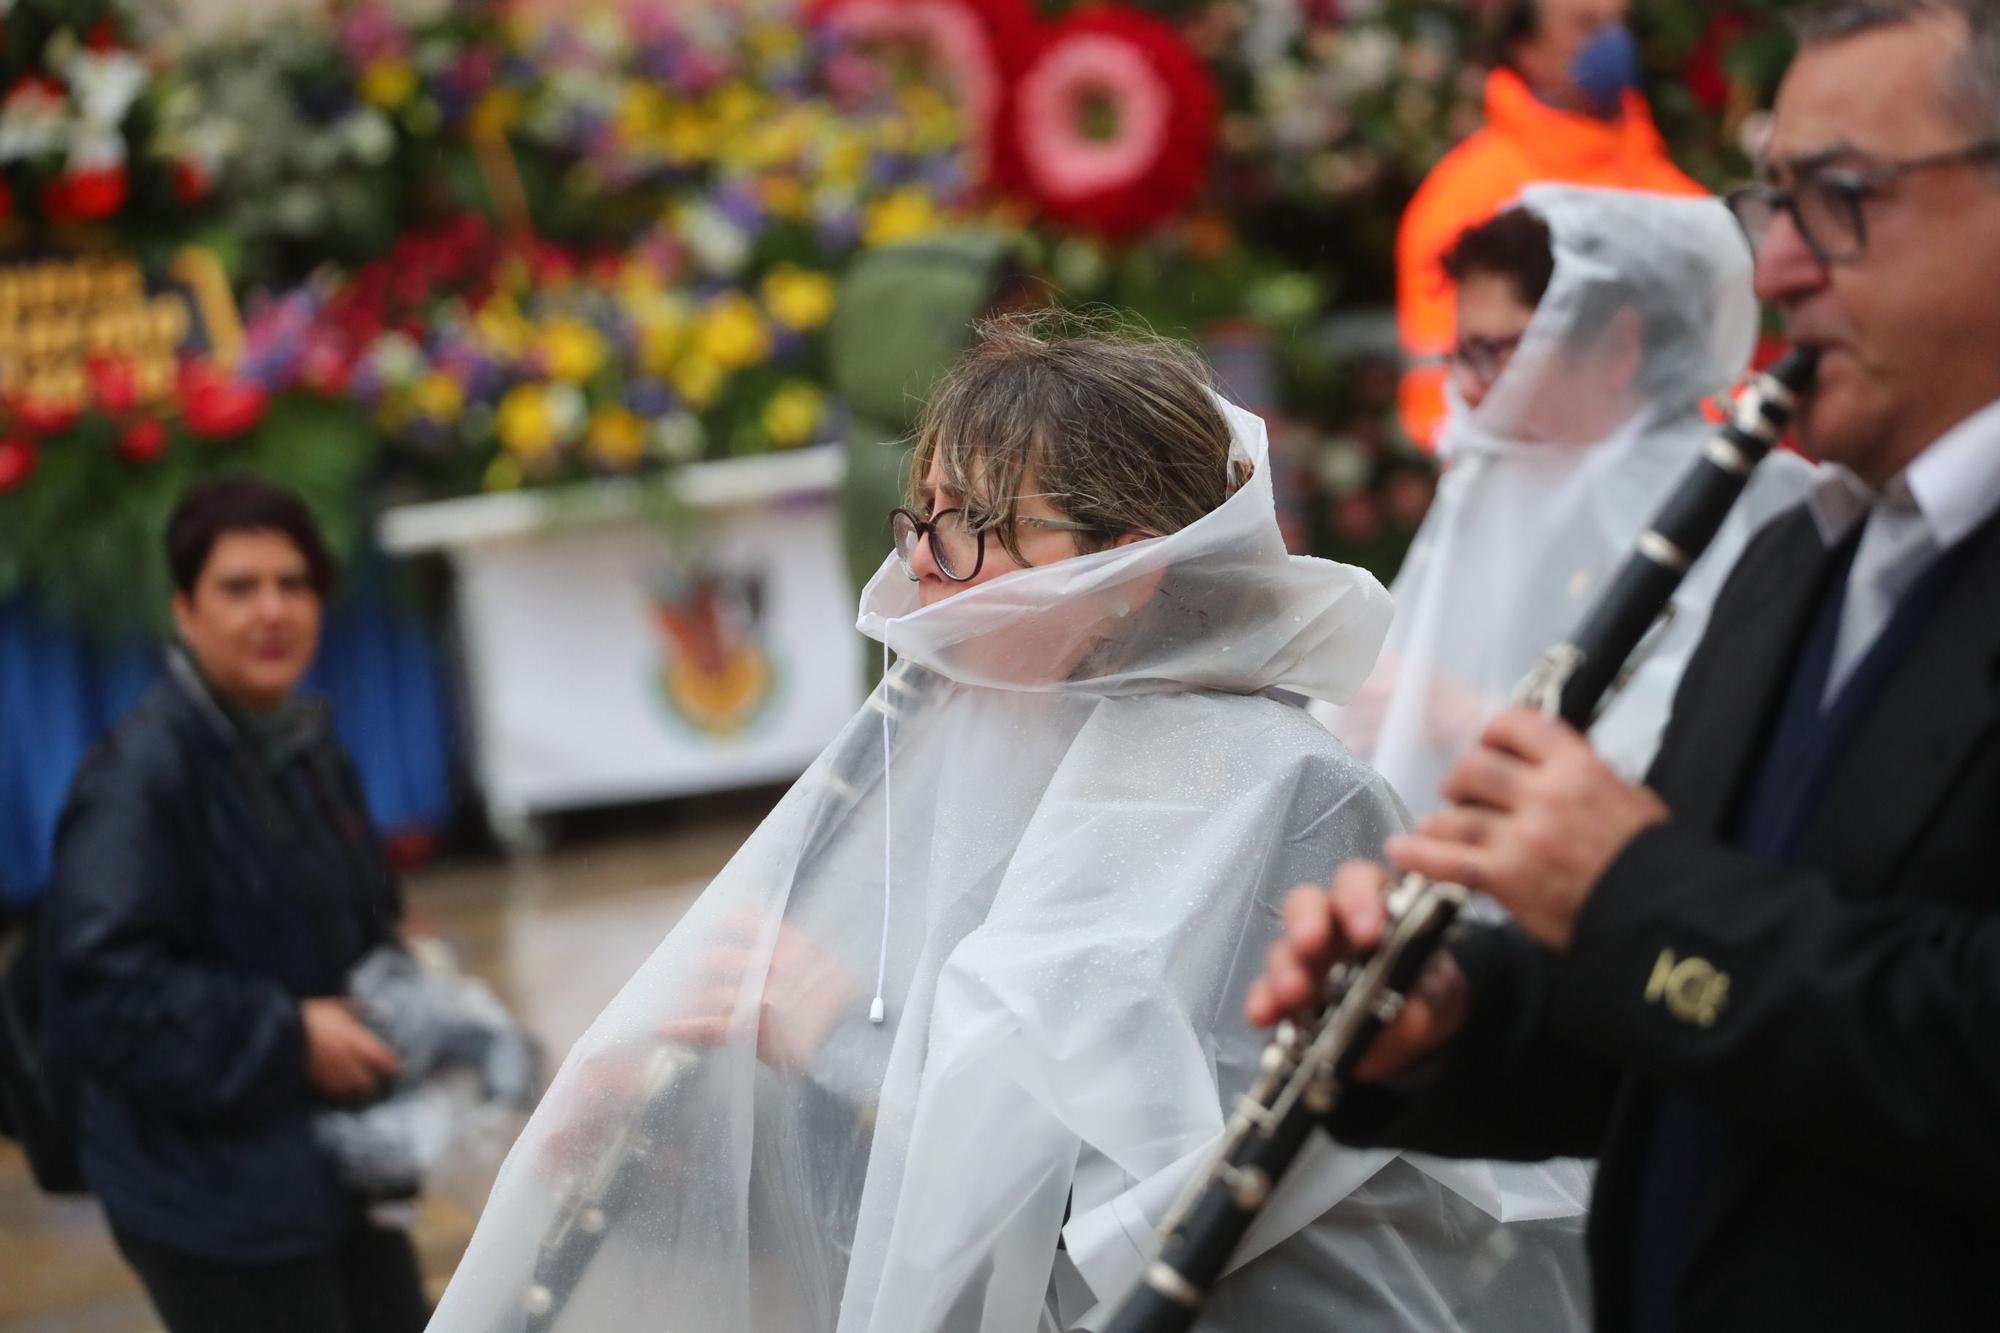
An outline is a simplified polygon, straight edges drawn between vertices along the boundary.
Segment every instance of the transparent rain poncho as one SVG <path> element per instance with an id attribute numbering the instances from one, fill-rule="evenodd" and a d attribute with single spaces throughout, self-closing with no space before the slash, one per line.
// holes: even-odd
<path id="1" fill-rule="evenodd" d="M 1275 519 L 1262 423 L 1228 407 L 1242 485 L 1219 509 L 1172 535 L 1007 575 L 925 608 L 892 559 L 864 592 L 860 626 L 901 658 L 858 716 L 792 789 L 574 1049 L 506 1165 L 433 1329 L 685 1330 L 689 1333 L 1014 1333 L 1099 1326 L 1140 1271 L 1156 1224 L 1222 1131 L 1227 1103 L 1250 1082 L 1263 1040 L 1241 1017 L 1288 888 L 1378 849 L 1402 818 L 1386 785 L 1276 689 L 1339 702 L 1371 669 L 1390 615 L 1384 590 L 1364 571 L 1286 555 Z M 1391 1154 L 1343 1149 L 1321 1139 L 1281 1187 L 1201 1326 L 1260 1330 L 1347 1319 L 1367 1328 L 1449 1329 L 1544 1330 L 1574 1326 L 1583 1294 L 1559 1278 L 1579 1245 L 1582 1182 L 1566 1176 L 1523 1194 L 1456 1195 Z M 1499 1216 L 1557 1219 L 1503 1228 Z"/>
<path id="2" fill-rule="evenodd" d="M 1721 201 L 1582 187 L 1538 186 L 1525 190 L 1520 203 L 1550 226 L 1554 251 L 1554 275 L 1513 358 L 1476 410 L 1454 396 L 1439 447 L 1448 461 L 1437 495 L 1394 584 L 1396 621 L 1378 666 L 1352 705 L 1315 712 L 1389 780 L 1417 817 L 1440 807 L 1442 781 L 1540 653 L 1573 631 L 1714 431 L 1702 405 L 1740 380 L 1753 347 L 1758 320 L 1747 242 Z M 1709 549 L 1677 591 L 1665 622 L 1640 649 L 1591 731 L 1592 743 L 1625 777 L 1638 779 L 1650 763 L 1681 673 L 1705 627 L 1709 607 L 1744 544 L 1764 522 L 1804 496 L 1813 468 L 1794 454 L 1767 458 Z M 1617 363 L 1621 332 L 1637 365 Z"/>

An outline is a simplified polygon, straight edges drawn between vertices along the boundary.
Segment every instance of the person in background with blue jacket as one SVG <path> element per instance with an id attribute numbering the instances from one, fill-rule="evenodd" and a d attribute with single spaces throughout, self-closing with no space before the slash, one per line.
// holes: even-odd
<path id="1" fill-rule="evenodd" d="M 387 1088 L 397 1056 L 364 1025 L 343 993 L 352 966 L 398 934 L 400 891 L 372 835 L 356 774 L 319 708 L 294 693 L 317 653 L 322 611 L 338 573 L 304 504 L 295 495 L 249 478 L 226 478 L 190 491 L 175 510 L 165 535 L 178 637 L 163 677 L 83 762 L 58 827 L 48 914 L 53 1039 L 80 1076 L 79 1137 L 83 1175 L 101 1200 L 115 1238 L 170 1332 L 416 1333 L 429 1317 L 414 1252 L 405 1233 L 370 1219 L 367 1202 L 346 1192 L 314 1139 L 313 1117 L 331 1105 L 361 1103 Z"/>

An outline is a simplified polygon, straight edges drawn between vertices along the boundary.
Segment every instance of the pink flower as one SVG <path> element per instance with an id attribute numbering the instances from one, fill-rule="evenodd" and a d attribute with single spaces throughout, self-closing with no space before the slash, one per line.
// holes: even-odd
<path id="1" fill-rule="evenodd" d="M 1166 141 L 1173 94 L 1136 47 L 1107 34 L 1084 33 L 1055 47 L 1022 78 L 1018 94 L 1021 125 L 1035 143 L 1026 168 L 1037 190 L 1053 200 L 1066 201 L 1100 190 L 1125 188 L 1139 179 L 1151 166 Z M 1103 135 L 1095 133 L 1092 121 L 1100 115 L 1114 121 Z"/>
<path id="2" fill-rule="evenodd" d="M 1027 195 L 1054 220 L 1116 237 L 1129 236 L 1159 224 L 1187 205 L 1201 186 L 1216 133 L 1220 99 L 1206 68 L 1172 27 L 1135 10 L 1114 6 L 1079 9 L 1048 29 L 1019 76 L 1013 103 L 998 142 L 998 179 Z"/>

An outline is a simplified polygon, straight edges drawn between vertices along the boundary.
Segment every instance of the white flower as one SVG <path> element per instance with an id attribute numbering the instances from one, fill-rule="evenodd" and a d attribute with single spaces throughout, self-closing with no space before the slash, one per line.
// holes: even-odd
<path id="1" fill-rule="evenodd" d="M 1401 59 L 1401 46 L 1395 36 L 1379 28 L 1351 28 L 1343 34 L 1337 58 L 1338 78 L 1350 94 L 1365 94 L 1380 90 L 1394 76 Z"/>
<path id="2" fill-rule="evenodd" d="M 684 462 L 700 457 L 705 447 L 705 432 L 699 418 L 685 411 L 675 411 L 658 419 L 651 427 L 650 449 L 657 455 L 674 462 Z"/>
<path id="3" fill-rule="evenodd" d="M 102 52 L 82 50 L 71 59 L 67 70 L 72 96 L 82 118 L 96 127 L 113 128 L 120 125 L 146 83 L 147 73 L 143 62 L 129 52 L 117 51 Z"/>
<path id="4" fill-rule="evenodd" d="M 357 159 L 365 165 L 378 165 L 387 161 L 394 151 L 395 143 L 394 129 L 382 112 L 372 107 L 365 107 L 355 111 L 343 119 L 339 127 L 341 138 Z"/>
<path id="5" fill-rule="evenodd" d="M 546 385 L 544 398 L 553 432 L 559 440 L 573 439 L 582 432 L 588 418 L 588 403 L 582 391 L 575 385 L 561 380 Z"/>
<path id="6" fill-rule="evenodd" d="M 424 372 L 426 367 L 421 347 L 407 334 L 396 331 L 388 331 L 379 336 L 371 346 L 370 355 L 373 367 L 384 383 L 395 385 L 407 385 L 415 382 Z"/>
<path id="7" fill-rule="evenodd" d="M 70 128 L 66 167 L 69 174 L 112 168 L 122 165 L 127 157 L 124 138 L 115 126 L 102 126 L 86 121 L 75 121 Z"/>
<path id="8" fill-rule="evenodd" d="M 23 86 L 7 97 L 0 109 L 0 163 L 36 157 L 52 151 L 67 138 L 72 117 L 68 101 L 63 95 L 40 84 Z"/>
<path id="9" fill-rule="evenodd" d="M 711 274 L 723 277 L 733 276 L 741 270 L 750 257 L 751 239 L 718 209 L 704 201 L 682 211 L 679 221 L 679 232 L 697 262 Z"/>
<path id="10" fill-rule="evenodd" d="M 1325 441 L 1315 469 L 1322 487 L 1329 493 L 1336 496 L 1350 495 L 1365 488 L 1372 474 L 1373 464 L 1367 453 L 1350 439 L 1335 437 Z"/>

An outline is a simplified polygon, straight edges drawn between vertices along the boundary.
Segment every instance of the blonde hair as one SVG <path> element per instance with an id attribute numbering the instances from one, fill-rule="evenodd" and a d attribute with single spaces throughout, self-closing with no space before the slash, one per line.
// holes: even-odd
<path id="1" fill-rule="evenodd" d="M 1068 519 L 1090 525 L 1077 544 L 1095 550 L 1128 533 L 1169 535 L 1220 506 L 1230 490 L 1230 430 L 1211 394 L 1213 375 L 1198 354 L 1184 344 L 1119 325 L 1112 315 L 1044 311 L 987 318 L 977 326 L 972 347 L 934 392 L 920 416 L 908 487 L 913 499 L 935 460 L 951 489 L 964 498 L 968 523 L 993 535 L 1019 561 L 1017 504 L 1031 488 Z"/>

